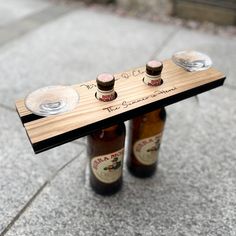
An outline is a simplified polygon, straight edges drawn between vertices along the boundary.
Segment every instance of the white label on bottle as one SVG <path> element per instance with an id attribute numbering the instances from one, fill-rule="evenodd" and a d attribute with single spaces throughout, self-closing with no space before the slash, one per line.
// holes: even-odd
<path id="1" fill-rule="evenodd" d="M 156 76 L 147 75 L 147 73 L 145 77 L 144 76 L 144 81 L 147 85 L 152 86 L 157 86 L 161 85 L 162 82 L 161 77 L 160 75 Z"/>
<path id="2" fill-rule="evenodd" d="M 160 133 L 158 134 L 150 137 L 136 141 L 133 147 L 133 152 L 135 156 L 140 163 L 144 165 L 149 165 L 153 164 L 157 161 L 158 153 L 160 146 L 161 141 L 162 133 Z"/>
<path id="3" fill-rule="evenodd" d="M 96 94 L 97 99 L 104 102 L 111 101 L 115 99 L 115 94 L 114 89 L 107 91 L 105 91 L 97 89 L 97 96 Z"/>
<path id="4" fill-rule="evenodd" d="M 122 173 L 123 164 L 124 148 L 121 149 L 115 152 L 104 155 L 93 157 L 91 161 L 91 168 L 93 172 L 97 179 L 104 183 L 112 183 L 118 180 L 120 177 Z"/>

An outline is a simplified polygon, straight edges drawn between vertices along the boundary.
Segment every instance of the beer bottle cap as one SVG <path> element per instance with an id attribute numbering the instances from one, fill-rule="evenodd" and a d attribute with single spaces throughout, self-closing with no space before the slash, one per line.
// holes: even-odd
<path id="1" fill-rule="evenodd" d="M 112 90 L 114 86 L 115 80 L 114 76 L 112 74 L 106 73 L 101 73 L 103 74 L 99 74 L 96 79 L 97 84 L 98 88 L 98 89 L 106 91 Z"/>
<path id="2" fill-rule="evenodd" d="M 149 61 L 146 65 L 146 72 L 147 74 L 152 76 L 156 76 L 160 75 L 163 68 L 163 63 L 160 61 L 154 60 Z"/>

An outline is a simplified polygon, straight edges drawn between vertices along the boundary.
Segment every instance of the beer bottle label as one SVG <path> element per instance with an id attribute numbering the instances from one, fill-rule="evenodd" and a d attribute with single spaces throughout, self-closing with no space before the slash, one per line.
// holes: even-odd
<path id="1" fill-rule="evenodd" d="M 160 134 L 143 139 L 136 141 L 133 147 L 133 152 L 136 158 L 141 164 L 145 165 L 149 165 L 154 164 L 157 160 L 158 153 L 160 146 L 161 141 L 162 133 L 158 133 Z"/>
<path id="2" fill-rule="evenodd" d="M 123 164 L 124 148 L 112 153 L 104 155 L 93 157 L 91 161 L 91 168 L 93 173 L 96 177 L 99 180 L 104 183 L 112 183 L 118 180 L 120 177 L 122 173 Z"/>
<path id="3" fill-rule="evenodd" d="M 144 81 L 147 85 L 152 86 L 157 86 L 161 85 L 162 82 L 160 74 L 159 76 L 153 76 L 146 74 L 145 78 L 144 76 Z"/>

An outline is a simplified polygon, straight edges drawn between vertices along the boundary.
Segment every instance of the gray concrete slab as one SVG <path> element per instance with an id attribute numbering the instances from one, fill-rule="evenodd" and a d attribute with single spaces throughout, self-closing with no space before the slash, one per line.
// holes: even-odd
<path id="1" fill-rule="evenodd" d="M 236 93 L 229 93 L 228 88 L 222 88 L 200 95 L 198 104 L 191 108 L 195 101 L 187 101 L 167 108 L 169 114 L 160 155 L 158 173 L 152 178 L 143 180 L 135 178 L 129 174 L 125 167 L 124 174 L 124 185 L 122 191 L 111 197 L 102 197 L 92 192 L 88 184 L 88 171 L 84 180 L 81 162 L 86 163 L 86 154 L 69 165 L 46 187 L 14 225 L 6 235 L 10 236 L 27 235 L 136 235 L 236 235 L 235 227 L 236 221 L 235 208 L 236 204 L 235 173 L 236 156 L 235 143 L 236 137 L 234 132 L 236 120 L 236 108 L 234 104 Z M 183 119 L 189 128 L 187 136 L 181 131 L 184 125 Z"/>
<path id="2" fill-rule="evenodd" d="M 34 14 L 25 16 L 25 17 L 20 19 L 16 21 L 11 22 L 1 27 L 0 28 L 0 47 L 14 40 L 18 39 L 24 35 L 40 27 L 44 24 L 46 24 L 59 18 L 63 15 L 65 15 L 69 12 L 71 12 L 78 8 L 79 4 L 68 4 L 70 5 L 56 4 L 58 5 L 53 5 L 36 12 Z"/>
<path id="3" fill-rule="evenodd" d="M 53 4 L 49 1 L 45 0 L 8 0 L 6 1 L 1 1 L 0 6 L 0 27 L 14 21 L 16 21 L 22 18 L 41 10 L 48 7 L 49 6 Z"/>
<path id="4" fill-rule="evenodd" d="M 153 24 L 129 18 L 122 18 L 103 12 L 97 13 L 92 10 L 80 9 L 42 27 L 0 48 L 0 205 L 0 234 L 18 236 L 29 235 L 163 235 L 236 235 L 236 217 L 235 212 L 236 202 L 235 145 L 236 135 L 234 131 L 236 127 L 235 84 L 234 76 L 236 72 L 232 61 L 235 61 L 235 40 L 205 34 L 183 29 L 177 29 L 169 25 Z M 94 79 L 98 73 L 103 71 L 116 72 L 143 64 L 153 55 L 162 59 L 170 57 L 172 53 L 185 48 L 193 48 L 207 53 L 212 57 L 215 64 L 229 75 L 226 83 L 231 89 L 222 87 L 198 96 L 167 107 L 168 117 L 161 150 L 158 173 L 153 178 L 145 180 L 134 178 L 124 168 L 124 185 L 122 191 L 111 197 L 100 197 L 91 191 L 88 181 L 87 157 L 85 152 L 86 143 L 84 138 L 38 155 L 34 155 L 16 113 L 11 110 L 14 106 L 14 100 L 39 87 L 54 84 L 72 84 Z M 54 16 L 43 19 L 50 11 L 46 11 L 33 17 L 37 20 L 45 23 L 52 20 Z M 53 9 L 55 16 L 63 15 L 64 11 L 58 13 L 61 7 Z M 34 0 L 21 0 L 25 2 Z M 36 29 L 37 25 L 30 28 Z M 10 108 L 5 110 L 3 106 Z"/>
<path id="5" fill-rule="evenodd" d="M 236 69 L 234 63 L 236 60 L 236 37 L 228 38 L 220 36 L 212 35 L 205 33 L 198 32 L 191 30 L 182 29 L 172 38 L 168 44 L 163 47 L 161 51 L 155 56 L 162 59 L 165 58 L 169 58 L 176 52 L 181 50 L 190 49 L 198 50 L 207 54 L 212 58 L 214 66 L 226 74 L 227 76 L 226 84 L 231 85 L 234 87 L 236 86 L 236 81 L 235 77 L 236 73 Z"/>
<path id="6" fill-rule="evenodd" d="M 37 192 L 43 186 L 67 163 L 75 157 L 84 149 L 84 145 L 71 144 L 67 144 L 50 151 L 36 155 L 35 156 L 16 112 L 9 111 L 0 107 L 0 155 L 0 235 L 10 223 Z"/>
<path id="7" fill-rule="evenodd" d="M 20 39 L 5 46 L 0 49 L 0 79 L 1 83 L 0 90 L 0 103 L 12 107 L 14 106 L 14 100 L 20 97 L 24 97 L 29 92 L 40 87 L 55 84 L 73 84 L 93 79 L 100 73 L 106 71 L 113 73 L 121 71 L 144 64 L 158 47 L 176 30 L 173 26 L 159 25 L 128 18 L 124 19 L 107 13 L 97 13 L 91 10 L 81 9 L 44 26 Z"/>

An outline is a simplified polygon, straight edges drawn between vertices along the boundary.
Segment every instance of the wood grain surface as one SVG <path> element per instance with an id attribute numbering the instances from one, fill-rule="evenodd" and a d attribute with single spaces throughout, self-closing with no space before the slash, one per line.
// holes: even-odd
<path id="1" fill-rule="evenodd" d="M 78 105 L 73 111 L 54 116 L 44 117 L 40 117 L 33 114 L 25 107 L 24 99 L 16 100 L 16 108 L 35 152 L 38 153 L 43 151 L 86 135 L 97 129 L 103 128 L 116 123 L 130 119 L 136 116 L 176 102 L 222 85 L 226 76 L 214 68 L 198 72 L 188 72 L 177 66 L 170 60 L 165 60 L 164 67 L 161 75 L 163 82 L 162 86 L 155 87 L 151 87 L 144 84 L 143 79 L 145 75 L 145 67 L 141 67 L 126 71 L 115 75 L 116 80 L 115 87 L 118 96 L 115 100 L 108 102 L 103 102 L 96 99 L 95 94 L 97 89 L 95 80 L 72 86 L 78 91 L 80 98 Z"/>

